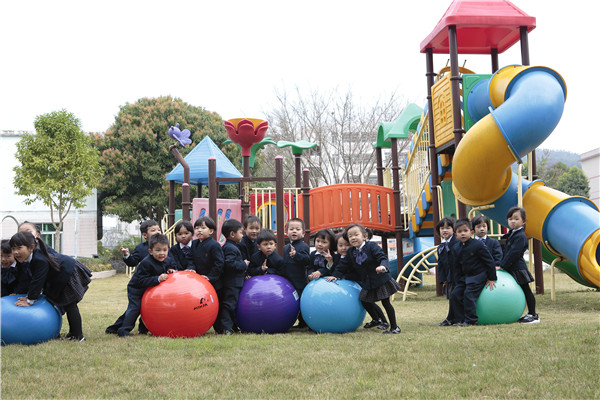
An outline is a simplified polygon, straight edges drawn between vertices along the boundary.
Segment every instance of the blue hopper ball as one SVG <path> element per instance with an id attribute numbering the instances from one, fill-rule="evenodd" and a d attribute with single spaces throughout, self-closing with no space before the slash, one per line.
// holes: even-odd
<path id="1" fill-rule="evenodd" d="M 479 325 L 511 323 L 517 321 L 522 315 L 526 305 L 525 296 L 522 290 L 510 273 L 500 270 L 497 273 L 496 287 L 492 290 L 488 288 L 484 288 L 481 293 L 476 304 L 476 311 Z"/>
<path id="2" fill-rule="evenodd" d="M 316 332 L 321 333 L 342 333 L 354 331 L 361 325 L 365 317 L 366 312 L 359 299 L 361 288 L 356 282 L 348 280 L 340 280 L 329 282 L 324 278 L 310 282 L 303 291 L 300 303 L 302 315 L 305 321 L 310 328 Z"/>
<path id="3" fill-rule="evenodd" d="M 60 332 L 62 324 L 62 317 L 60 312 L 42 295 L 32 306 L 26 307 L 20 307 L 13 304 L 21 297 L 25 297 L 26 294 L 3 296 L 0 301 L 0 325 L 1 333 L 0 333 L 2 345 L 13 344 L 23 344 L 28 345 L 35 344 L 47 341 L 57 337 Z"/>

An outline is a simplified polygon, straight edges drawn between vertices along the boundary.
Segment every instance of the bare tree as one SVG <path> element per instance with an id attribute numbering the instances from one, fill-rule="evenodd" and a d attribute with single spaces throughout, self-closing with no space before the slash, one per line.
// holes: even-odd
<path id="1" fill-rule="evenodd" d="M 406 102 L 397 99 L 394 92 L 385 100 L 377 99 L 373 105 L 363 106 L 355 102 L 351 89 L 344 93 L 333 90 L 326 95 L 315 91 L 305 96 L 297 87 L 291 99 L 285 91 L 276 93 L 277 106 L 266 115 L 270 125 L 268 136 L 277 141 L 284 140 L 295 142 L 302 140 L 319 143 L 317 147 L 304 151 L 302 158 L 303 166 L 311 170 L 311 183 L 312 187 L 341 183 L 367 183 L 371 174 L 375 173 L 376 163 L 373 144 L 376 140 L 379 123 L 386 121 L 391 121 L 396 118 Z M 293 177 L 294 162 L 290 158 L 285 157 L 286 177 Z M 263 159 L 271 159 L 275 149 L 266 149 Z"/>

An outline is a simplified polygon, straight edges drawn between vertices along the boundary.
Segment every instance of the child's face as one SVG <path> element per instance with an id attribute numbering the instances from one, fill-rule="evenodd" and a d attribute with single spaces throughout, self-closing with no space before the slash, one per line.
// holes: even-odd
<path id="1" fill-rule="evenodd" d="M 35 248 L 35 244 L 29 247 L 22 245 L 20 246 L 12 247 L 12 253 L 15 259 L 19 262 L 23 262 L 28 259 L 30 255 L 31 255 Z"/>
<path id="2" fill-rule="evenodd" d="M 243 237 L 244 231 L 243 233 L 243 228 L 239 228 L 237 231 L 233 232 L 230 233 L 230 235 L 229 239 L 237 243 L 240 243 Z"/>
<path id="3" fill-rule="evenodd" d="M 521 227 L 525 224 L 526 221 L 522 218 L 521 214 L 519 211 L 515 211 L 508 219 L 508 224 L 511 229 L 517 229 Z"/>
<path id="4" fill-rule="evenodd" d="M 339 255 L 345 256 L 350 246 L 349 242 L 348 242 L 342 237 L 340 237 L 337 242 L 337 251 Z"/>
<path id="5" fill-rule="evenodd" d="M 166 244 L 156 243 L 150 250 L 149 248 L 149 252 L 157 261 L 162 262 L 167 258 L 169 251 L 169 246 Z"/>
<path id="6" fill-rule="evenodd" d="M 358 227 L 352 227 L 352 228 L 348 230 L 347 234 L 349 242 L 352 247 L 359 248 L 365 241 L 367 237 L 366 233 L 365 233 Z"/>
<path id="7" fill-rule="evenodd" d="M 206 239 L 212 235 L 214 231 L 213 229 L 208 228 L 204 222 L 200 225 L 194 227 L 195 234 L 198 239 L 202 241 Z"/>
<path id="8" fill-rule="evenodd" d="M 482 238 L 486 236 L 488 229 L 487 223 L 483 222 L 474 227 L 474 229 L 476 236 Z"/>
<path id="9" fill-rule="evenodd" d="M 446 224 L 440 227 L 440 235 L 444 240 L 448 240 L 453 236 L 454 232 L 453 227 L 447 224 Z"/>
<path id="10" fill-rule="evenodd" d="M 34 225 L 30 223 L 25 223 L 21 225 L 18 230 L 20 232 L 30 232 L 35 238 L 39 238 L 40 236 L 38 233 L 38 232 Z"/>
<path id="11" fill-rule="evenodd" d="M 1 267 L 3 268 L 7 268 L 11 266 L 15 260 L 15 259 L 12 252 L 8 253 L 6 253 L 2 251 L 1 254 Z"/>
<path id="12" fill-rule="evenodd" d="M 322 253 L 326 253 L 329 251 L 330 247 L 330 242 L 328 238 L 321 237 L 317 237 L 315 240 L 315 247 L 317 251 Z"/>
<path id="13" fill-rule="evenodd" d="M 193 236 L 193 232 L 187 230 L 183 225 L 178 232 L 176 234 L 176 238 L 177 242 L 181 244 L 186 245 L 192 240 Z"/>
<path id="14" fill-rule="evenodd" d="M 248 224 L 246 228 L 244 228 L 245 233 L 248 237 L 248 238 L 255 241 L 258 235 L 261 230 L 261 225 L 257 222 L 252 222 Z"/>
<path id="15" fill-rule="evenodd" d="M 149 227 L 148 228 L 146 233 L 142 233 L 143 238 L 146 240 L 147 240 L 151 237 L 156 234 L 161 233 L 161 230 L 159 225 L 153 225 Z"/>
<path id="16" fill-rule="evenodd" d="M 470 239 L 473 233 L 473 231 L 469 229 L 470 228 L 466 225 L 462 225 L 457 228 L 456 233 L 457 238 L 463 243 L 464 243 L 469 239 Z"/>
<path id="17" fill-rule="evenodd" d="M 287 232 L 288 237 L 291 241 L 295 241 L 304 237 L 304 232 L 302 228 L 302 224 L 300 222 L 296 221 L 292 221 L 288 223 L 288 227 Z"/>
<path id="18" fill-rule="evenodd" d="M 272 254 L 275 250 L 276 246 L 276 242 L 273 240 L 265 240 L 258 244 L 257 245 L 258 249 L 265 255 L 268 256 Z"/>

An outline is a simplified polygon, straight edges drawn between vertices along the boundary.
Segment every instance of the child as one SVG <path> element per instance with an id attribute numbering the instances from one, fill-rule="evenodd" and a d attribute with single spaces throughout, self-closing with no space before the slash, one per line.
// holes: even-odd
<path id="1" fill-rule="evenodd" d="M 8 239 L 4 239 L 1 243 L 1 296 L 3 297 L 15 293 L 16 282 L 17 278 L 16 262 Z"/>
<path id="2" fill-rule="evenodd" d="M 222 247 L 224 258 L 224 271 L 222 277 L 222 288 L 218 294 L 219 302 L 219 314 L 214 327 L 216 332 L 231 335 L 233 332 L 235 324 L 235 313 L 240 292 L 244 282 L 249 261 L 243 259 L 237 244 L 241 242 L 243 235 L 243 226 L 241 222 L 235 219 L 229 219 L 223 222 L 221 231 L 226 240 Z"/>
<path id="3" fill-rule="evenodd" d="M 454 312 L 454 317 L 458 322 L 453 325 L 457 326 L 464 326 L 477 325 L 478 319 L 476 312 L 476 303 L 479 296 L 484 287 L 488 287 L 492 290 L 495 288 L 496 272 L 494 261 L 487 247 L 480 241 L 472 238 L 473 232 L 471 224 L 468 219 L 460 219 L 455 223 L 454 228 L 456 235 L 460 242 L 456 248 L 455 263 L 455 267 L 461 271 L 462 275 L 458 280 L 454 282 L 455 286 L 451 294 L 450 305 Z"/>
<path id="4" fill-rule="evenodd" d="M 131 254 L 128 248 L 121 246 L 120 249 L 123 255 L 123 260 L 127 266 L 136 267 L 148 254 L 149 247 L 148 242 L 149 238 L 156 234 L 162 233 L 160 227 L 156 221 L 152 220 L 144 220 L 140 226 L 140 231 L 145 241 L 135 247 L 133 254 Z"/>
<path id="5" fill-rule="evenodd" d="M 389 262 L 387 256 L 379 246 L 375 243 L 367 240 L 367 232 L 363 226 L 358 224 L 353 224 L 348 226 L 344 234 L 344 238 L 349 242 L 352 247 L 348 252 L 347 256 L 341 259 L 339 267 L 334 271 L 333 276 L 336 279 L 340 278 L 353 268 L 359 272 L 359 279 L 357 282 L 361 285 L 362 289 L 359 296 L 359 300 L 371 303 L 381 300 L 389 319 L 390 329 L 383 332 L 385 334 L 399 334 L 401 331 L 396 322 L 395 311 L 390 301 L 390 296 L 401 289 L 397 282 L 393 279 L 389 273 Z"/>
<path id="6" fill-rule="evenodd" d="M 25 221 L 18 226 L 18 232 L 29 232 L 33 234 L 37 242 L 43 240 L 41 237 L 41 231 L 38 225 L 28 221 Z M 44 243 L 48 253 L 53 256 L 58 253 L 51 247 Z"/>
<path id="7" fill-rule="evenodd" d="M 20 297 L 15 305 L 25 307 L 33 305 L 43 291 L 47 299 L 60 309 L 61 313 L 66 313 L 69 324 L 69 331 L 66 337 L 67 339 L 80 342 L 85 341 L 82 330 L 82 320 L 77 304 L 83 297 L 91 280 L 91 274 L 87 268 L 70 257 L 59 254 L 53 256 L 49 254 L 43 241 L 37 241 L 33 234 L 24 231 L 16 233 L 10 240 L 10 244 L 14 257 L 17 262 L 17 281 L 15 293 L 26 293 L 26 297 Z"/>
<path id="8" fill-rule="evenodd" d="M 528 246 L 528 241 L 524 232 L 524 228 L 526 221 L 526 213 L 524 209 L 519 207 L 512 207 L 508 212 L 507 219 L 510 231 L 501 238 L 506 241 L 503 257 L 499 265 L 500 268 L 505 270 L 511 274 L 524 292 L 528 310 L 527 314 L 517 321 L 525 324 L 535 324 L 540 322 L 539 316 L 535 313 L 536 300 L 528 284 L 535 280 L 527 268 L 523 255 Z"/>
<path id="9" fill-rule="evenodd" d="M 248 267 L 248 275 L 253 276 L 267 274 L 272 274 L 283 275 L 283 266 L 284 260 L 276 251 L 277 238 L 271 230 L 261 230 L 256 239 L 258 251 L 252 256 Z"/>
<path id="10" fill-rule="evenodd" d="M 445 217 L 440 220 L 436 226 L 436 230 L 442 240 L 438 248 L 438 261 L 436 270 L 436 274 L 438 281 L 443 287 L 443 293 L 449 299 L 457 277 L 455 277 L 454 261 L 455 247 L 460 241 L 454 235 L 454 227 L 455 219 L 451 217 Z M 449 302 L 449 310 L 446 318 L 437 325 L 441 326 L 449 326 L 456 322 L 454 319 L 454 312 Z"/>
<path id="11" fill-rule="evenodd" d="M 249 261 L 254 253 L 258 251 L 256 240 L 258 234 L 261 230 L 261 220 L 256 216 L 251 215 L 247 217 L 244 221 L 243 225 L 244 235 L 241 242 L 237 244 L 241 252 L 243 259 Z"/>
<path id="12" fill-rule="evenodd" d="M 212 218 L 204 216 L 197 219 L 194 224 L 194 230 L 197 238 L 192 243 L 192 254 L 194 262 L 195 271 L 208 279 L 216 291 L 220 290 L 222 286 L 221 277 L 224 265 L 223 252 L 220 244 L 212 236 L 216 229 L 216 225 Z"/>
<path id="13" fill-rule="evenodd" d="M 294 287 L 301 298 L 303 290 L 307 284 L 307 271 L 310 261 L 310 247 L 303 241 L 304 235 L 304 222 L 298 218 L 293 218 L 288 221 L 287 228 L 287 235 L 290 241 L 284 248 L 284 255 L 283 276 L 287 278 Z M 292 328 L 303 328 L 307 326 L 300 311 L 298 318 L 299 323 Z"/>
<path id="14" fill-rule="evenodd" d="M 308 280 L 316 280 L 323 276 L 328 276 L 332 274 L 334 266 L 333 254 L 336 250 L 335 234 L 329 229 L 323 229 L 318 231 L 315 237 L 315 249 L 310 255 L 310 259 L 307 271 L 308 276 Z"/>
<path id="15" fill-rule="evenodd" d="M 174 272 L 173 265 L 173 261 L 168 257 L 169 251 L 169 240 L 165 235 L 159 234 L 155 234 L 148 239 L 148 254 L 137 267 L 127 286 L 128 307 L 124 313 L 110 326 L 106 328 L 105 333 L 110 334 L 116 334 L 121 337 L 129 337 L 131 331 L 134 327 L 141 310 L 141 300 L 147 288 L 153 287 L 166 280 L 168 276 L 167 274 Z"/>
<path id="16" fill-rule="evenodd" d="M 363 326 L 366 329 L 377 327 L 382 330 L 387 330 L 390 326 L 381 308 L 375 302 L 369 303 L 370 302 L 361 301 L 361 303 L 369 315 L 371 316 L 372 320 Z M 334 268 L 338 267 L 342 259 L 346 257 L 348 249 L 351 247 L 348 241 L 345 240 L 342 232 L 336 238 L 337 253 L 334 257 Z M 351 269 L 342 278 L 350 280 L 357 282 L 360 278 L 360 276 L 356 270 Z M 329 276 L 327 281 L 332 280 Z"/>
<path id="17" fill-rule="evenodd" d="M 491 237 L 487 237 L 488 227 L 489 225 L 487 217 L 483 215 L 479 215 L 474 217 L 471 221 L 472 226 L 475 232 L 475 239 L 481 240 L 488 249 L 494 260 L 495 266 L 499 266 L 503 255 L 501 247 L 499 241 Z"/>
<path id="18" fill-rule="evenodd" d="M 177 243 L 171 246 L 169 253 L 172 258 L 177 270 L 195 270 L 191 246 L 194 234 L 194 229 L 191 222 L 182 220 L 177 223 L 174 228 L 174 231 Z"/>

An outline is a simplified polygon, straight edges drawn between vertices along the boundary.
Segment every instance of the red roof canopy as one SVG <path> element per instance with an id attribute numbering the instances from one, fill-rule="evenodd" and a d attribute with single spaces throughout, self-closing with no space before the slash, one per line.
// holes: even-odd
<path id="1" fill-rule="evenodd" d="M 463 54 L 490 54 L 492 48 L 496 48 L 498 53 L 502 53 L 520 40 L 520 26 L 526 26 L 528 32 L 535 28 L 536 19 L 526 14 L 507 0 L 490 0 L 486 1 L 472 0 L 454 0 L 433 30 L 420 45 L 422 54 L 429 48 L 433 49 L 433 53 L 449 54 L 448 26 L 456 25 L 458 53 Z"/>

